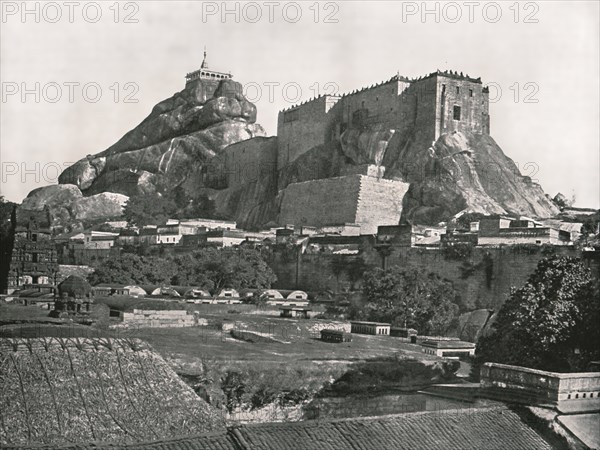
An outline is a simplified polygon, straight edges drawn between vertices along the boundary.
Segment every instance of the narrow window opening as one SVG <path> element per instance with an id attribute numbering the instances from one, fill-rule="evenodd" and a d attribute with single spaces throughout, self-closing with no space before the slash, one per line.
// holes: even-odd
<path id="1" fill-rule="evenodd" d="M 453 116 L 454 120 L 460 121 L 461 119 L 461 107 L 455 105 L 453 108 Z"/>

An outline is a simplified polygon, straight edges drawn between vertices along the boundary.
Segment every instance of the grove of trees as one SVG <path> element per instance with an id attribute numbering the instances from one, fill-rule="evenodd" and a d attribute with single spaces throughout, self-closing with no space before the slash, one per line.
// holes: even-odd
<path id="1" fill-rule="evenodd" d="M 127 202 L 124 208 L 124 215 L 128 222 L 133 225 L 139 226 L 164 224 L 167 219 L 178 219 L 200 217 L 214 217 L 214 205 L 207 199 L 199 199 L 191 200 L 180 187 L 161 194 L 157 192 L 137 195 L 132 195 Z"/>
<path id="2" fill-rule="evenodd" d="M 524 366 L 544 370 L 563 372 L 586 370 L 590 361 L 600 360 L 600 299 L 598 291 L 598 282 L 592 276 L 590 269 L 578 258 L 553 256 L 540 261 L 535 271 L 521 288 L 512 290 L 511 295 L 500 309 L 491 334 L 480 339 L 476 355 L 478 363 L 494 362 Z"/>
<path id="3" fill-rule="evenodd" d="M 459 307 L 456 303 L 457 295 L 451 283 L 434 274 L 428 274 L 415 269 L 403 270 L 396 265 L 386 270 L 377 268 L 365 273 L 363 283 L 363 294 L 367 302 L 359 308 L 353 308 L 350 312 L 351 318 L 356 319 L 387 322 L 397 326 L 406 326 L 417 329 L 419 334 L 442 335 L 447 332 L 458 315 Z"/>
<path id="4" fill-rule="evenodd" d="M 186 254 L 171 256 L 140 256 L 123 252 L 119 258 L 106 260 L 98 265 L 94 273 L 90 275 L 89 280 L 92 284 L 106 283 L 125 284 L 156 284 L 194 286 L 214 292 L 226 287 L 235 289 L 248 288 L 264 289 L 269 288 L 276 280 L 276 276 L 257 250 L 248 248 L 214 248 L 208 247 Z"/>

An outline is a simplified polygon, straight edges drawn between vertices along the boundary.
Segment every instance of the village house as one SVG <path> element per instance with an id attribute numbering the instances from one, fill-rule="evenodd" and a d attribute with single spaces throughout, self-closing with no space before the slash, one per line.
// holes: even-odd
<path id="1" fill-rule="evenodd" d="M 453 358 L 457 358 L 460 356 L 474 356 L 475 352 L 475 345 L 474 343 L 457 340 L 426 340 L 421 343 L 424 353 L 440 357 Z"/>
<path id="2" fill-rule="evenodd" d="M 144 226 L 139 232 L 139 241 L 140 245 L 154 245 L 158 243 L 158 234 L 156 226 Z"/>
<path id="3" fill-rule="evenodd" d="M 389 323 L 384 323 L 361 321 L 351 321 L 351 333 L 359 334 L 380 335 L 389 335 L 391 326 Z"/>
<path id="4" fill-rule="evenodd" d="M 214 299 L 216 304 L 217 303 L 234 304 L 241 303 L 241 298 L 239 293 L 237 290 L 229 288 L 224 288 L 216 295 Z"/>
<path id="5" fill-rule="evenodd" d="M 329 329 L 325 329 L 320 331 L 321 341 L 338 343 L 345 342 L 352 342 L 352 337 L 350 334 L 340 330 Z"/>
<path id="6" fill-rule="evenodd" d="M 289 318 L 299 318 L 308 319 L 309 317 L 309 313 L 313 310 L 307 307 L 293 306 L 282 306 L 278 309 L 280 309 L 280 317 Z"/>
<path id="7" fill-rule="evenodd" d="M 376 239 L 379 245 L 385 244 L 397 246 L 414 247 L 439 247 L 442 236 L 446 233 L 445 227 L 439 226 L 430 226 L 406 224 L 404 225 L 393 225 L 379 226 Z"/>
<path id="8" fill-rule="evenodd" d="M 116 241 L 117 245 L 122 246 L 134 246 L 139 244 L 139 230 L 131 228 L 127 228 L 120 231 Z"/>
<path id="9" fill-rule="evenodd" d="M 411 343 L 416 343 L 418 334 L 417 330 L 412 328 L 394 327 L 390 327 L 390 336 L 406 338 L 410 339 Z"/>
<path id="10" fill-rule="evenodd" d="M 240 244 L 245 241 L 246 237 L 246 232 L 239 230 L 228 230 L 220 229 L 218 230 L 213 230 L 207 231 L 206 235 L 206 239 L 207 245 L 210 245 L 222 248 L 236 246 Z"/>
<path id="11" fill-rule="evenodd" d="M 479 222 L 478 239 L 478 245 L 488 245 L 492 246 L 497 245 L 534 244 L 568 245 L 572 245 L 571 237 L 569 232 L 545 225 L 538 221 L 524 217 L 518 219 L 502 216 L 490 216 L 481 219 Z"/>
<path id="12" fill-rule="evenodd" d="M 179 225 L 184 229 L 193 230 L 200 230 L 204 229 L 209 230 L 215 230 L 219 229 L 226 230 L 233 230 L 237 229 L 237 223 L 234 221 L 221 220 L 198 218 L 192 219 L 182 219 L 178 221 Z M 189 233 L 182 233 L 185 234 L 197 234 L 196 233 Z"/>

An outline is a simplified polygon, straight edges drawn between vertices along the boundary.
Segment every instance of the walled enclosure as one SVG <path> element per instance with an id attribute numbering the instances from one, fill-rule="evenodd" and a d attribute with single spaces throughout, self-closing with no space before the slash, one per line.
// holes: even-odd
<path id="1" fill-rule="evenodd" d="M 540 259 L 550 256 L 549 249 L 554 254 L 563 256 L 580 257 L 581 253 L 571 246 L 564 246 L 548 249 L 541 247 L 525 248 L 513 247 L 483 248 L 475 247 L 469 257 L 458 259 L 445 256 L 442 250 L 410 247 L 394 247 L 384 261 L 387 267 L 398 266 L 404 269 L 416 269 L 427 273 L 431 272 L 451 281 L 459 296 L 465 310 L 488 308 L 498 310 L 508 296 L 512 286 L 521 287 L 535 269 Z M 382 256 L 374 248 L 374 238 L 370 236 L 361 236 L 360 255 L 335 255 L 330 253 L 308 254 L 297 254 L 295 250 L 287 252 L 281 251 L 273 255 L 273 260 L 269 262 L 278 278 L 274 288 L 295 287 L 308 291 L 321 291 L 330 290 L 336 292 L 359 290 L 363 279 L 356 276 L 357 269 L 361 267 L 360 273 L 375 267 L 383 267 Z M 598 259 L 584 258 L 585 263 L 596 277 L 599 272 L 600 263 Z M 340 274 L 335 270 L 339 258 L 344 260 L 344 269 Z"/>
<path id="2" fill-rule="evenodd" d="M 437 71 L 422 78 L 410 80 L 404 77 L 396 76 L 385 82 L 342 96 L 323 96 L 279 112 L 278 120 L 278 170 L 289 164 L 310 149 L 338 138 L 347 128 L 362 129 L 376 126 L 395 131 L 400 134 L 412 131 L 416 139 L 428 145 L 442 134 L 454 131 L 469 131 L 474 133 L 489 134 L 489 96 L 480 79 L 475 79 L 455 73 Z"/>
<path id="3" fill-rule="evenodd" d="M 360 223 L 362 234 L 376 234 L 378 225 L 393 225 L 399 223 L 401 212 L 402 200 L 408 188 L 408 184 L 398 181 L 380 179 L 361 175 L 348 175 L 348 176 L 294 183 L 288 186 L 283 192 L 280 215 L 280 223 L 288 223 L 298 225 L 320 226 L 345 223 Z"/>
<path id="4" fill-rule="evenodd" d="M 216 159 L 217 164 L 221 164 L 228 188 L 237 188 L 251 182 L 255 182 L 262 178 L 268 177 L 277 170 L 277 137 L 272 137 L 268 138 L 262 137 L 256 137 L 251 139 L 239 142 L 228 146 Z"/>
<path id="5" fill-rule="evenodd" d="M 526 401 L 525 396 L 534 398 L 539 402 L 551 404 L 562 412 L 577 412 L 596 411 L 600 410 L 600 372 L 564 373 L 549 372 L 516 366 L 493 363 L 485 363 L 481 369 L 481 388 L 500 394 L 508 400 L 517 402 Z"/>

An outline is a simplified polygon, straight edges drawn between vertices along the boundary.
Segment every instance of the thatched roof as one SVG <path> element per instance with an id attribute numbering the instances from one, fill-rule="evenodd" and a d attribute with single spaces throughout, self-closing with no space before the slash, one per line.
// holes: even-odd
<path id="1" fill-rule="evenodd" d="M 59 296 L 63 297 L 63 293 L 66 293 L 69 297 L 73 297 L 78 298 L 89 296 L 91 292 L 91 286 L 86 280 L 81 277 L 75 275 L 71 275 L 66 279 L 58 285 Z"/>

